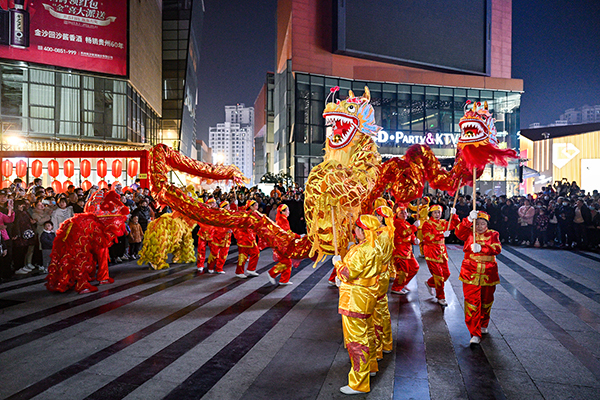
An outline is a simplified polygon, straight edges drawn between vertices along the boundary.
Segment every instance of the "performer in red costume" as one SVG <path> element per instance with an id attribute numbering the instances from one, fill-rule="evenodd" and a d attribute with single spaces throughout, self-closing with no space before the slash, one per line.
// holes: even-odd
<path id="1" fill-rule="evenodd" d="M 494 257 L 501 252 L 501 245 L 498 232 L 488 229 L 489 215 L 484 212 L 471 211 L 470 215 L 462 221 L 456 230 L 456 236 L 465 242 L 463 250 L 465 254 L 461 267 L 459 280 L 463 282 L 463 289 L 465 301 L 465 321 L 471 336 L 470 343 L 476 345 L 480 343 L 482 333 L 487 335 L 491 309 L 494 299 L 495 286 L 499 283 L 498 266 Z M 475 219 L 475 241 L 473 237 L 472 224 Z"/>
<path id="2" fill-rule="evenodd" d="M 450 235 L 450 230 L 453 230 L 460 223 L 460 219 L 456 214 L 456 208 L 451 208 L 451 219 L 450 228 L 447 221 L 441 218 L 442 208 L 438 204 L 430 208 L 431 217 L 423 223 L 423 248 L 426 261 L 432 277 L 425 283 L 431 295 L 436 297 L 439 304 L 444 307 L 447 306 L 444 290 L 444 284 L 450 275 L 447 262 L 448 258 L 444 239 Z"/>
<path id="3" fill-rule="evenodd" d="M 239 278 L 244 279 L 248 276 L 256 276 L 260 275 L 256 271 L 260 253 L 257 242 L 255 232 L 250 229 L 242 230 L 237 228 L 234 233 L 237 242 L 239 253 L 236 271 L 236 276 Z M 247 211 L 252 212 L 258 212 L 258 203 L 254 200 L 250 200 L 246 206 Z M 244 266 L 248 259 L 248 268 L 246 274 L 244 274 Z"/>
<path id="4" fill-rule="evenodd" d="M 412 244 L 418 245 L 421 241 L 415 236 L 421 221 L 417 220 L 413 225 L 407 222 L 408 212 L 405 205 L 398 205 L 394 221 L 394 247 L 393 262 L 396 272 L 396 276 L 390 292 L 397 294 L 406 295 L 410 290 L 406 287 L 419 270 L 419 265 L 413 253 Z"/>
<path id="5" fill-rule="evenodd" d="M 281 275 L 279 283 L 281 285 L 289 285 L 294 284 L 288 280 L 291 276 L 292 260 L 284 255 L 274 250 L 273 255 L 274 260 L 278 262 L 274 267 L 270 269 L 268 273 L 269 280 L 274 286 L 276 283 L 275 279 L 280 273 Z M 288 205 L 283 204 L 278 207 L 276 217 L 276 222 L 279 227 L 287 232 L 292 233 L 287 217 L 288 217 L 290 213 Z M 295 234 L 296 238 L 300 238 L 300 235 Z"/>
<path id="6" fill-rule="evenodd" d="M 232 230 L 230 228 L 214 227 L 212 229 L 212 237 L 209 244 L 210 254 L 208 260 L 208 272 L 211 273 L 224 274 L 225 272 L 223 269 L 229 249 L 231 241 L 231 234 Z M 229 210 L 229 201 L 222 201 L 219 206 L 223 209 Z"/>
<path id="7" fill-rule="evenodd" d="M 211 240 L 212 236 L 212 232 L 213 228 L 207 224 L 198 223 L 199 227 L 198 235 L 197 258 L 197 269 L 201 274 L 204 270 L 204 265 L 206 257 L 206 248 L 209 244 Z M 207 206 L 213 208 L 217 208 L 217 201 L 213 198 L 209 198 L 206 203 Z"/>

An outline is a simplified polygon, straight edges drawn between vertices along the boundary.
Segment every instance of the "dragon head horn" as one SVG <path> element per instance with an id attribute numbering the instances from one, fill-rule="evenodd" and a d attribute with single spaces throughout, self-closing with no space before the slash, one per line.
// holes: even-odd
<path id="1" fill-rule="evenodd" d="M 473 102 L 472 111 L 475 112 L 477 111 L 477 103 L 475 102 Z"/>
<path id="2" fill-rule="evenodd" d="M 349 98 L 354 98 L 355 96 L 353 91 L 351 90 L 349 90 Z"/>
<path id="3" fill-rule="evenodd" d="M 484 103 L 484 109 L 487 110 L 488 110 L 488 104 L 486 100 Z"/>
<path id="4" fill-rule="evenodd" d="M 369 102 L 371 98 L 370 93 L 370 91 L 366 85 L 365 87 L 365 91 L 362 97 L 366 99 L 367 101 L 368 102 Z"/>

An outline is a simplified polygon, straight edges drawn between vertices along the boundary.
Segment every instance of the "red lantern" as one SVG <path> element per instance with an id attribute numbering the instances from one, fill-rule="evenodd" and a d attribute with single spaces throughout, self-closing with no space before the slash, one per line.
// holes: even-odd
<path id="1" fill-rule="evenodd" d="M 59 174 L 59 165 L 57 161 L 55 160 L 51 160 L 48 164 L 48 173 L 51 177 L 56 178 Z"/>
<path id="2" fill-rule="evenodd" d="M 122 161 L 117 159 L 118 160 L 114 160 L 112 164 L 112 174 L 115 179 L 117 179 L 121 176 L 122 172 Z"/>
<path id="3" fill-rule="evenodd" d="M 63 189 L 62 190 L 62 186 L 60 182 L 56 180 L 54 180 L 51 185 L 55 193 L 62 193 Z"/>
<path id="4" fill-rule="evenodd" d="M 71 178 L 74 174 L 74 162 L 69 159 L 64 162 L 64 174 L 67 178 Z"/>
<path id="5" fill-rule="evenodd" d="M 23 178 L 24 177 L 27 175 L 27 163 L 23 160 L 19 160 L 16 164 L 16 173 L 17 177 Z"/>
<path id="6" fill-rule="evenodd" d="M 87 178 L 90 176 L 91 172 L 91 164 L 89 160 L 82 160 L 80 164 L 80 172 L 82 177 Z"/>
<path id="7" fill-rule="evenodd" d="M 9 180 L 3 180 L 1 184 L 1 188 L 4 189 L 10 187 L 10 185 L 13 183 Z"/>
<path id="8" fill-rule="evenodd" d="M 107 162 L 104 160 L 99 160 L 97 163 L 97 175 L 102 178 L 103 178 L 106 176 L 107 172 Z"/>
<path id="9" fill-rule="evenodd" d="M 39 178 L 42 174 L 42 169 L 43 165 L 41 161 L 39 160 L 34 160 L 32 163 L 31 167 L 31 171 L 32 175 L 36 178 Z"/>
<path id="10" fill-rule="evenodd" d="M 90 181 L 86 180 L 81 183 L 81 188 L 85 191 L 89 190 L 92 186 L 92 183 Z"/>
<path id="11" fill-rule="evenodd" d="M 9 160 L 4 160 L 2 163 L 2 175 L 6 177 L 10 177 L 13 173 L 13 163 Z"/>
<path id="12" fill-rule="evenodd" d="M 69 185 L 73 185 L 73 184 L 70 180 L 66 180 L 63 184 L 63 188 L 65 192 L 68 190 Z"/>
<path id="13" fill-rule="evenodd" d="M 128 165 L 127 172 L 128 176 L 129 176 L 132 178 L 136 176 L 138 172 L 138 162 L 139 161 L 131 159 L 133 160 L 129 160 Z"/>
<path id="14" fill-rule="evenodd" d="M 107 189 L 108 187 L 108 185 L 106 181 L 102 180 L 98 183 L 99 190 L 100 189 Z"/>

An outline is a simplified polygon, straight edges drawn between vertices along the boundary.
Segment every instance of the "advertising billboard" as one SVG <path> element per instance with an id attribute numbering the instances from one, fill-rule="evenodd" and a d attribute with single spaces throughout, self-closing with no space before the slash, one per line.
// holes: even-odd
<path id="1" fill-rule="evenodd" d="M 0 58 L 38 63 L 94 72 L 123 76 L 127 75 L 127 22 L 128 2 L 108 0 L 0 0 Z"/>

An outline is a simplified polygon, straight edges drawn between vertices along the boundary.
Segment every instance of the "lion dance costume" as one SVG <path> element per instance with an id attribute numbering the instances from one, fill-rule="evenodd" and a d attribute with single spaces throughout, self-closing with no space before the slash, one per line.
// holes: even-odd
<path id="1" fill-rule="evenodd" d="M 158 270 L 170 267 L 166 261 L 169 253 L 173 254 L 173 262 L 189 263 L 196 261 L 193 244 L 192 231 L 193 222 L 189 222 L 175 213 L 171 214 L 165 214 L 150 222 L 146 231 L 142 250 L 137 264 L 141 265 L 146 262 L 153 268 Z"/>
<path id="2" fill-rule="evenodd" d="M 108 273 L 108 247 L 126 232 L 126 221 L 130 210 L 120 201 L 120 195 L 113 191 L 107 192 L 98 189 L 90 198 L 84 207 L 84 213 L 78 214 L 64 221 L 57 230 L 49 265 L 46 286 L 49 291 L 65 292 L 73 287 L 78 293 L 96 292 L 98 288 L 89 283 L 95 275 L 100 284 L 113 282 Z M 96 264 L 98 264 L 98 271 L 96 275 Z"/>

